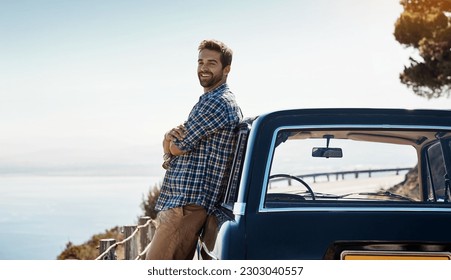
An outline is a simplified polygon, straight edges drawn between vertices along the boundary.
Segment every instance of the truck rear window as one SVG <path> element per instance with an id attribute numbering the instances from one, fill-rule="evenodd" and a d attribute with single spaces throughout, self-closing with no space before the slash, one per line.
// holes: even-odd
<path id="1" fill-rule="evenodd" d="M 299 207 L 311 204 L 337 204 L 343 205 L 356 204 L 360 205 L 380 203 L 403 204 L 435 203 L 444 202 L 444 164 L 439 142 L 434 131 L 399 130 L 389 129 L 385 130 L 339 129 L 318 130 L 284 129 L 275 134 L 271 159 L 269 163 L 264 200 L 264 208 Z M 427 162 L 420 159 L 430 153 Z"/>

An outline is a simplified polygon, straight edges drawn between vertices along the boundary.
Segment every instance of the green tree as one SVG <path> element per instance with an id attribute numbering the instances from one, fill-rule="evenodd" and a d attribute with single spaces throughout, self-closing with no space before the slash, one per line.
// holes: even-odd
<path id="1" fill-rule="evenodd" d="M 450 97 L 451 85 L 451 0 L 400 0 L 400 4 L 403 6 L 404 10 L 395 23 L 395 28 L 394 35 L 397 41 L 407 47 L 412 47 L 418 50 L 418 53 L 421 58 L 415 59 L 410 56 L 410 65 L 405 67 L 403 72 L 400 75 L 401 82 L 413 90 L 415 94 L 428 98 L 436 98 L 444 96 Z"/>

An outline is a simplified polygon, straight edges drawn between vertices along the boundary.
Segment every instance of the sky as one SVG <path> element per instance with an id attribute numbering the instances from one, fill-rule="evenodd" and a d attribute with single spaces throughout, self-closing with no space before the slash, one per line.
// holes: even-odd
<path id="1" fill-rule="evenodd" d="M 298 108 L 366 107 L 447 109 L 451 108 L 451 98 L 428 100 L 418 96 L 399 82 L 399 74 L 416 51 L 400 45 L 393 36 L 394 24 L 402 11 L 398 0 L 357 0 L 229 1 L 77 0 L 0 0 L 0 174 L 85 175 L 129 175 L 162 176 L 164 171 L 161 167 L 162 152 L 161 143 L 165 132 L 183 122 L 203 91 L 197 79 L 197 48 L 201 40 L 214 38 L 223 41 L 233 49 L 234 56 L 228 82 L 245 116 L 249 117 L 276 110 Z"/>

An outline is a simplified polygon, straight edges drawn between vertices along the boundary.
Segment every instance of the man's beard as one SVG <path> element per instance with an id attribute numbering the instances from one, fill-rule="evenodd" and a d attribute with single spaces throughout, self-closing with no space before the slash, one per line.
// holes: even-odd
<path id="1" fill-rule="evenodd" d="M 215 76 L 211 73 L 207 73 L 212 76 L 211 77 L 207 79 L 204 79 L 201 77 L 201 73 L 198 74 L 199 81 L 202 87 L 207 88 L 214 86 L 214 85 L 219 83 L 222 79 L 222 76 Z"/>

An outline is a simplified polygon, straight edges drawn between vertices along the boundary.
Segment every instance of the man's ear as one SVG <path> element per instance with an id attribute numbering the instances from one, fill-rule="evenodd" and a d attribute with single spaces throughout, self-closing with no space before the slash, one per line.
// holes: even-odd
<path id="1" fill-rule="evenodd" d="M 228 75 L 231 69 L 231 66 L 229 65 L 227 66 L 223 69 L 223 71 L 224 75 Z"/>

